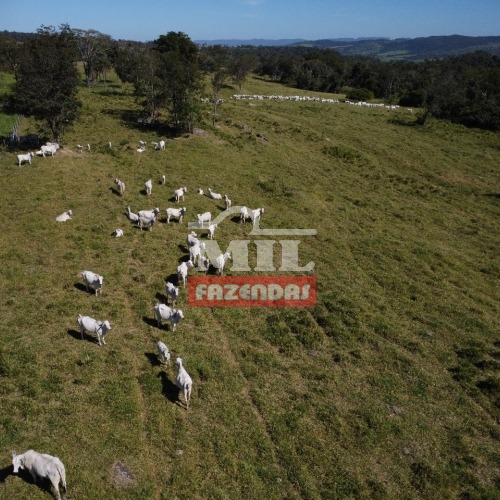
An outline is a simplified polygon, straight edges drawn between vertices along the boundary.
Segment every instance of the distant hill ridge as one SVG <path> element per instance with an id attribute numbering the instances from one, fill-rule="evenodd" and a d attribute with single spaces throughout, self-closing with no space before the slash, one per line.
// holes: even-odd
<path id="1" fill-rule="evenodd" d="M 412 60 L 437 59 L 455 55 L 459 55 L 480 50 L 495 54 L 500 56 L 500 36 L 488 36 L 474 37 L 458 35 L 449 35 L 447 36 L 432 36 L 428 37 L 391 39 L 382 37 L 348 38 L 337 38 L 314 40 L 289 40 L 285 39 L 275 40 L 262 39 L 242 40 L 213 40 L 195 41 L 200 44 L 235 46 L 243 45 L 288 46 L 302 46 L 333 49 L 344 55 L 354 56 L 358 55 L 376 57 L 385 60 Z"/>
<path id="2" fill-rule="evenodd" d="M 244 45 L 251 46 L 287 46 L 291 45 L 314 44 L 321 42 L 320 40 L 316 41 L 309 41 L 305 39 L 268 39 L 255 38 L 251 39 L 226 39 L 204 40 L 195 40 L 195 44 L 204 45 L 243 46 Z M 346 42 L 350 43 L 354 42 L 370 40 L 389 40 L 389 38 L 377 37 L 363 37 L 359 38 L 342 38 L 328 39 L 327 42 L 331 43 L 332 41 L 339 42 Z"/>
<path id="3" fill-rule="evenodd" d="M 335 50 L 343 55 L 376 57 L 382 60 L 396 60 L 419 61 L 429 59 L 440 59 L 451 56 L 461 55 L 477 51 L 483 51 L 500 56 L 500 36 L 480 36 L 476 37 L 459 35 L 455 35 L 420 37 L 416 38 L 402 38 L 392 39 L 385 37 L 335 38 L 312 40 L 298 38 L 288 39 L 266 39 L 262 38 L 240 39 L 193 40 L 199 45 L 220 45 L 232 47 L 245 46 L 264 46 L 268 47 L 299 46 Z M 5 30 L 0 32 L 0 36 L 22 40 L 36 34 L 32 33 L 11 32 Z"/>

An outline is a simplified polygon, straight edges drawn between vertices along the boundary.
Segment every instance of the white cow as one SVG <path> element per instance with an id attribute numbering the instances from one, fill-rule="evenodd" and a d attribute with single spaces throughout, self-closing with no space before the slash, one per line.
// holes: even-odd
<path id="1" fill-rule="evenodd" d="M 18 456 L 15 452 L 11 453 L 13 457 L 12 462 L 14 473 L 18 473 L 18 469 L 25 469 L 29 471 L 35 483 L 37 482 L 37 478 L 48 479 L 50 482 L 56 494 L 58 500 L 60 500 L 61 496 L 59 490 L 59 485 L 65 493 L 67 488 L 66 481 L 65 467 L 59 458 L 46 454 L 41 454 L 31 449 Z"/>
<path id="2" fill-rule="evenodd" d="M 199 223 L 201 227 L 204 227 L 204 223 L 206 223 L 209 225 L 210 225 L 211 219 L 211 213 L 209 212 L 204 212 L 206 213 L 198 214 L 197 213 L 197 218 Z"/>
<path id="3" fill-rule="evenodd" d="M 213 267 L 217 270 L 217 274 L 222 275 L 223 275 L 223 271 L 225 264 L 228 259 L 231 259 L 231 256 L 229 252 L 224 253 L 226 254 L 221 254 L 211 263 Z"/>
<path id="4" fill-rule="evenodd" d="M 138 217 L 150 218 L 158 216 L 159 212 L 160 214 L 160 210 L 157 206 L 156 208 L 149 210 L 141 210 L 137 213 Z"/>
<path id="5" fill-rule="evenodd" d="M 254 226 L 259 219 L 260 221 L 261 216 L 264 212 L 265 211 L 264 208 L 256 208 L 258 209 L 251 210 L 249 214 L 250 218 L 253 222 Z"/>
<path id="6" fill-rule="evenodd" d="M 95 295 L 102 294 L 103 280 L 103 276 L 97 274 L 91 271 L 85 271 L 81 272 L 81 276 L 84 282 L 87 292 L 89 291 L 89 286 L 93 287 L 95 291 Z"/>
<path id="7" fill-rule="evenodd" d="M 185 207 L 177 209 L 175 208 L 168 208 L 166 209 L 167 219 L 167 223 L 169 223 L 171 218 L 175 218 L 176 219 L 181 223 L 184 215 L 185 215 L 186 211 L 187 211 Z"/>
<path id="8" fill-rule="evenodd" d="M 147 181 L 146 182 L 144 186 L 145 186 L 146 193 L 148 196 L 151 195 L 152 191 L 152 180 L 150 179 Z"/>
<path id="9" fill-rule="evenodd" d="M 125 183 L 119 179 L 117 177 L 114 181 L 114 182 L 117 186 L 119 191 L 119 194 L 122 196 L 124 194 L 125 190 Z"/>
<path id="10" fill-rule="evenodd" d="M 250 218 L 248 209 L 246 206 L 242 206 L 240 210 L 240 222 L 245 222 L 246 220 L 246 219 Z"/>
<path id="11" fill-rule="evenodd" d="M 56 217 L 56 221 L 61 222 L 63 222 L 71 218 L 73 214 L 72 210 L 69 210 L 65 212 Z"/>
<path id="12" fill-rule="evenodd" d="M 204 242 L 201 242 L 189 247 L 190 261 L 194 264 L 196 265 L 197 260 L 200 267 L 201 263 L 202 265 L 201 258 L 205 252 L 206 248 L 206 246 Z"/>
<path id="13" fill-rule="evenodd" d="M 183 311 L 174 309 L 164 304 L 157 304 L 153 307 L 158 326 L 161 329 L 161 320 L 169 321 L 172 326 L 172 330 L 175 331 L 177 323 L 184 319 Z"/>
<path id="14" fill-rule="evenodd" d="M 190 260 L 186 262 L 182 262 L 177 268 L 177 273 L 179 281 L 182 281 L 184 286 L 186 285 L 187 278 L 189 269 L 193 268 L 194 267 L 194 263 Z"/>
<path id="15" fill-rule="evenodd" d="M 184 200 L 184 196 L 187 192 L 187 188 L 185 187 L 184 187 L 177 189 L 174 193 L 176 202 L 179 202 L 182 197 L 183 202 Z"/>
<path id="16" fill-rule="evenodd" d="M 208 196 L 213 199 L 222 199 L 222 195 L 220 193 L 216 193 L 211 190 L 211 188 L 208 188 L 208 192 L 209 192 Z"/>
<path id="17" fill-rule="evenodd" d="M 149 217 L 140 215 L 138 220 L 138 224 L 142 232 L 144 226 L 145 226 L 150 230 L 151 230 L 156 221 L 156 216 Z"/>
<path id="18" fill-rule="evenodd" d="M 215 230 L 218 226 L 217 224 L 211 224 L 208 228 L 208 233 L 209 239 L 213 239 L 214 238 Z"/>
<path id="19" fill-rule="evenodd" d="M 192 232 L 188 234 L 186 239 L 188 247 L 190 247 L 198 243 L 199 243 L 198 235 L 193 231 Z"/>
<path id="20" fill-rule="evenodd" d="M 165 150 L 165 146 L 166 144 L 164 140 L 160 140 L 159 144 L 160 150 L 163 150 L 161 151 Z"/>
<path id="21" fill-rule="evenodd" d="M 131 222 L 138 222 L 139 220 L 139 215 L 132 212 L 130 208 L 130 206 L 128 206 L 127 209 L 127 216 Z"/>
<path id="22" fill-rule="evenodd" d="M 172 305 L 176 305 L 175 304 L 179 295 L 179 288 L 174 286 L 174 284 L 170 282 L 166 282 L 166 287 L 167 301 L 169 297 L 172 301 Z"/>
<path id="23" fill-rule="evenodd" d="M 80 331 L 82 339 L 85 332 L 96 333 L 99 345 L 101 345 L 101 342 L 106 345 L 105 338 L 105 334 L 112 329 L 108 320 L 105 320 L 104 322 L 96 320 L 92 317 L 79 315 L 77 322 L 80 327 Z"/>
<path id="24" fill-rule="evenodd" d="M 183 392 L 186 403 L 186 407 L 188 410 L 189 406 L 190 398 L 192 390 L 192 380 L 191 378 L 183 366 L 183 361 L 180 357 L 176 359 L 176 364 L 178 368 L 178 373 L 176 383 L 179 389 Z"/>
<path id="25" fill-rule="evenodd" d="M 52 157 L 59 148 L 59 144 L 55 143 L 48 143 L 48 144 L 41 146 L 41 149 L 43 157 L 46 157 L 46 153 L 50 153 L 50 154 Z"/>
<path id="26" fill-rule="evenodd" d="M 18 162 L 18 166 L 20 166 L 25 162 L 29 162 L 27 163 L 31 164 L 31 158 L 32 158 L 36 155 L 32 152 L 30 152 L 26 154 L 21 154 L 17 155 Z"/>
<path id="27" fill-rule="evenodd" d="M 157 343 L 157 347 L 158 353 L 160 360 L 161 363 L 169 364 L 170 362 L 171 355 L 169 350 L 167 346 L 162 341 L 158 341 Z"/>

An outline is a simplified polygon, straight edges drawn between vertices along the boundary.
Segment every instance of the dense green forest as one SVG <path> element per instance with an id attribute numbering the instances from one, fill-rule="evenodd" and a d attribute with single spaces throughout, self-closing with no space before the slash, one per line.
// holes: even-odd
<path id="1" fill-rule="evenodd" d="M 202 95 L 202 81 L 209 76 L 212 86 L 210 96 L 215 104 L 221 88 L 231 81 L 239 87 L 250 73 L 297 89 L 344 94 L 349 99 L 364 101 L 376 100 L 419 108 L 416 123 L 424 124 L 429 115 L 468 126 L 492 130 L 500 130 L 500 56 L 484 51 L 476 51 L 460 55 L 417 62 L 401 61 L 383 61 L 377 58 L 362 56 L 347 56 L 329 48 L 298 46 L 273 47 L 269 46 L 240 46 L 236 47 L 197 45 L 182 33 L 170 33 L 148 43 L 115 40 L 94 30 L 84 31 L 64 26 L 58 31 L 52 28 L 42 28 L 32 35 L 0 34 L 0 71 L 13 72 L 16 78 L 15 99 L 10 100 L 11 111 L 29 112 L 25 89 L 20 83 L 23 74 L 28 74 L 31 82 L 33 74 L 44 70 L 36 67 L 34 53 L 42 47 L 41 39 L 60 38 L 72 47 L 64 56 L 83 64 L 87 85 L 106 78 L 106 73 L 113 68 L 123 81 L 133 83 L 137 101 L 144 110 L 144 120 L 155 122 L 162 116 L 167 124 L 181 131 L 191 129 L 198 118 L 197 101 Z"/>

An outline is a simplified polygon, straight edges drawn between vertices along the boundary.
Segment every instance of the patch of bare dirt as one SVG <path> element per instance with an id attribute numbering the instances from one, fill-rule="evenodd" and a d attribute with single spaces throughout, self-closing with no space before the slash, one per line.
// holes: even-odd
<path id="1" fill-rule="evenodd" d="M 208 132 L 202 129 L 196 128 L 194 128 L 192 134 L 192 135 L 197 136 L 206 137 L 208 134 Z"/>
<path id="2" fill-rule="evenodd" d="M 121 462 L 115 462 L 111 469 L 111 477 L 110 482 L 115 486 L 121 488 L 127 488 L 135 483 L 135 478 L 131 471 Z"/>

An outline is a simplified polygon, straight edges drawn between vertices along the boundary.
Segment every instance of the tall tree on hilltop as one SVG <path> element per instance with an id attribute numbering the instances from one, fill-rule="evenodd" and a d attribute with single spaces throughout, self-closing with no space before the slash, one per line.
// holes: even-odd
<path id="1" fill-rule="evenodd" d="M 97 70 L 97 66 L 110 46 L 111 46 L 111 37 L 94 30 L 73 29 L 72 32 L 73 33 L 80 58 L 83 64 L 87 87 L 89 87 L 93 73 Z"/>
<path id="2" fill-rule="evenodd" d="M 52 27 L 42 27 L 37 31 L 37 35 L 27 40 L 23 46 L 20 57 L 11 101 L 11 105 L 15 112 L 41 120 L 45 121 L 54 139 L 59 140 L 65 127 L 75 121 L 81 104 L 77 97 L 78 85 L 78 73 L 75 62 L 77 58 L 73 34 L 67 25 L 62 25 L 58 32 Z"/>
<path id="3" fill-rule="evenodd" d="M 154 47 L 160 56 L 160 65 L 158 69 L 158 77 L 164 84 L 163 88 L 164 92 L 163 97 L 169 116 L 170 122 L 177 130 L 192 132 L 195 122 L 200 116 L 199 98 L 201 91 L 201 74 L 198 67 L 198 47 L 191 41 L 187 35 L 181 32 L 170 32 L 166 35 L 161 35 L 154 43 Z"/>
<path id="4" fill-rule="evenodd" d="M 257 66 L 258 62 L 258 57 L 254 54 L 242 54 L 234 57 L 230 64 L 228 69 L 230 75 L 232 79 L 238 87 L 240 91 L 243 83 L 246 79 L 249 73 L 254 70 Z"/>
<path id="5" fill-rule="evenodd" d="M 221 45 L 215 45 L 207 48 L 206 53 L 207 59 L 211 61 L 210 68 L 211 78 L 210 78 L 212 89 L 212 125 L 215 126 L 218 106 L 220 105 L 222 101 L 219 97 L 221 89 L 225 84 L 229 77 L 228 67 L 230 62 L 228 49 Z"/>

